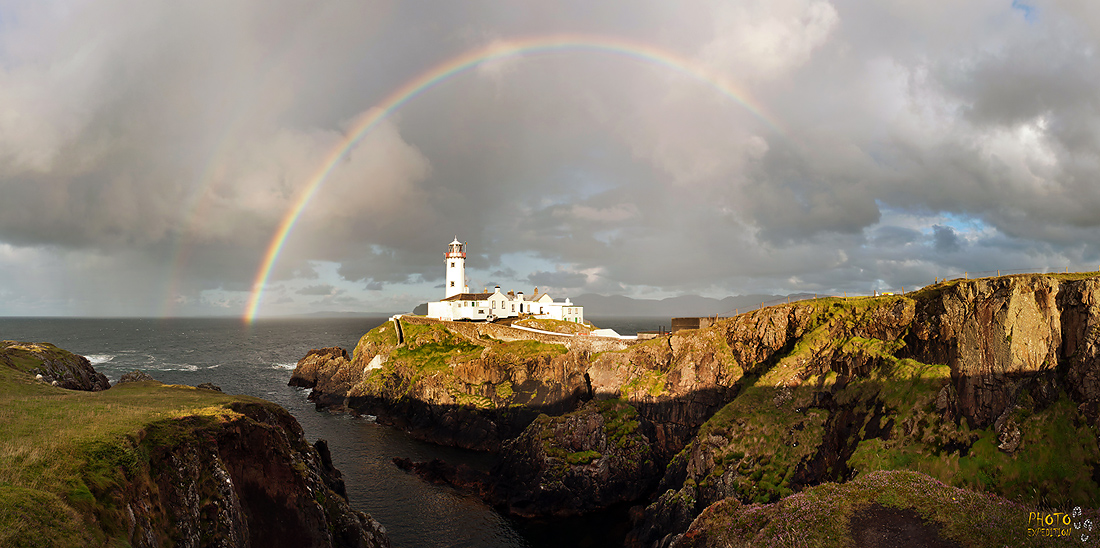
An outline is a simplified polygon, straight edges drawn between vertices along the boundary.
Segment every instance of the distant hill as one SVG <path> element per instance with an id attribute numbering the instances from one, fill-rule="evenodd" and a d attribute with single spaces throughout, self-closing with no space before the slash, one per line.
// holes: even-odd
<path id="1" fill-rule="evenodd" d="M 635 299 L 619 295 L 606 296 L 597 294 L 584 294 L 572 299 L 574 303 L 583 306 L 585 315 L 589 317 L 612 316 L 670 317 L 692 317 L 720 315 L 725 316 L 733 315 L 735 310 L 744 311 L 758 308 L 761 303 L 774 304 L 778 301 L 790 297 L 791 301 L 813 296 L 802 293 L 789 295 L 740 295 L 717 299 L 691 295 L 659 299 Z"/>

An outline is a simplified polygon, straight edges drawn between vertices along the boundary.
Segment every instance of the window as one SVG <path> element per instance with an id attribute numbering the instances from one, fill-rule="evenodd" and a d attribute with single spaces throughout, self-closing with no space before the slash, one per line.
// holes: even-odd
<path id="1" fill-rule="evenodd" d="M 512 304 L 511 309 L 512 312 L 515 312 L 515 304 Z"/>
<path id="2" fill-rule="evenodd" d="M 453 268 L 455 267 L 455 263 L 453 260 L 450 264 L 450 267 Z"/>
<path id="3" fill-rule="evenodd" d="M 454 287 L 455 286 L 455 282 L 453 281 L 450 282 L 450 287 Z"/>

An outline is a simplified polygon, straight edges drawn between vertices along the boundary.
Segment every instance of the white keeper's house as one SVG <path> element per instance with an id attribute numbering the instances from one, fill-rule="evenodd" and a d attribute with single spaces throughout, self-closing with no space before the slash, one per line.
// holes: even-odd
<path id="1" fill-rule="evenodd" d="M 471 320 L 490 321 L 501 318 L 516 317 L 522 314 L 529 314 L 536 317 L 583 323 L 583 307 L 573 304 L 568 298 L 561 302 L 556 302 L 547 294 L 539 295 L 537 286 L 529 300 L 522 292 L 514 292 L 502 293 L 498 284 L 494 292 L 470 293 L 468 287 L 464 268 L 466 256 L 465 245 L 456 239 L 449 244 L 445 257 L 446 280 L 445 285 L 445 296 L 442 300 L 428 303 L 428 317 L 446 320 Z"/>

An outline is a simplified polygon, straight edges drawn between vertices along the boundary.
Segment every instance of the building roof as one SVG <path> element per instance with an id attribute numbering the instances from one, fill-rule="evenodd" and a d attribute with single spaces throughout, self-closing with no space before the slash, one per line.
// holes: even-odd
<path id="1" fill-rule="evenodd" d="M 483 301 L 488 300 L 492 293 L 461 293 L 442 299 L 442 301 Z"/>

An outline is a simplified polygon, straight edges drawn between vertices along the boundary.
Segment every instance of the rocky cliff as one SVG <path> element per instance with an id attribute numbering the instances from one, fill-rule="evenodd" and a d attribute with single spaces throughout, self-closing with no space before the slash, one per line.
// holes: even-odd
<path id="1" fill-rule="evenodd" d="M 842 482 L 876 470 L 904 469 L 918 471 L 954 485 L 992 492 L 1023 503 L 1052 507 L 1100 504 L 1100 449 L 1097 445 L 1096 391 L 1089 382 L 1097 369 L 1094 327 L 1100 315 L 1094 303 L 1100 285 L 1094 276 L 1015 276 L 940 284 L 910 295 L 855 299 L 826 299 L 771 308 L 736 317 L 719 325 L 733 348 L 755 329 L 788 334 L 772 344 L 783 350 L 754 364 L 742 362 L 747 373 L 738 396 L 710 418 L 667 468 L 656 499 L 643 513 L 629 539 L 635 546 L 666 546 L 675 541 L 706 508 L 729 498 L 744 503 L 769 503 L 823 482 Z"/>
<path id="2" fill-rule="evenodd" d="M 660 474 L 651 443 L 652 425 L 639 416 L 634 408 L 620 400 L 590 401 L 576 411 L 557 417 L 539 415 L 520 435 L 504 444 L 499 462 L 486 474 L 463 467 L 455 467 L 438 460 L 417 464 L 407 459 L 395 458 L 394 463 L 434 483 L 444 483 L 481 496 L 485 501 L 514 515 L 526 517 L 571 516 L 597 511 L 625 502 L 634 502 L 649 493 L 656 484 Z"/>
<path id="3" fill-rule="evenodd" d="M 404 428 L 415 435 L 437 443 L 491 451 L 499 450 L 502 442 L 519 434 L 539 413 L 560 414 L 572 410 L 578 402 L 591 396 L 584 373 L 589 355 L 601 342 L 581 343 L 564 336 L 544 336 L 491 324 L 466 324 L 411 318 L 401 319 L 402 342 L 392 322 L 384 324 L 362 337 L 351 359 L 343 349 L 331 348 L 312 351 L 298 363 L 289 384 L 313 389 L 310 398 L 320 407 L 341 408 L 378 416 L 378 421 Z M 576 345 L 571 351 L 565 344 Z"/>
<path id="4" fill-rule="evenodd" d="M 876 470 L 911 469 L 955 486 L 991 492 L 1022 503 L 1046 506 L 1100 505 L 1100 453 L 1096 434 L 1100 419 L 1100 280 L 1095 273 L 1062 275 L 1026 275 L 945 282 L 902 296 L 816 299 L 762 309 L 723 320 L 710 327 L 615 348 L 597 350 L 555 342 L 505 342 L 485 333 L 469 333 L 472 324 L 410 323 L 401 342 L 390 324 L 365 335 L 351 359 L 329 350 L 323 368 L 300 364 L 295 376 L 314 389 L 316 401 L 398 418 L 389 420 L 446 443 L 482 440 L 479 447 L 496 449 L 534 420 L 536 410 L 552 415 L 566 413 L 590 398 L 625 400 L 652 426 L 651 444 L 662 478 L 628 540 L 636 546 L 668 546 L 707 508 L 725 499 L 764 505 L 822 483 L 845 482 Z"/>
<path id="5" fill-rule="evenodd" d="M 106 390 L 111 386 L 106 376 L 96 371 L 85 357 L 61 349 L 50 343 L 28 343 L 12 341 L 0 341 L 0 366 L 7 366 L 28 373 L 40 380 L 66 389 L 91 391 Z"/>
<path id="6" fill-rule="evenodd" d="M 309 446 L 297 421 L 279 406 L 255 398 L 224 395 L 217 391 L 145 381 L 129 382 L 100 392 L 77 392 L 61 389 L 9 366 L 0 369 L 0 546 L 84 546 L 123 545 L 147 547 L 176 546 L 326 546 L 373 547 L 389 545 L 384 529 L 368 516 L 349 507 L 339 471 L 334 469 L 323 441 Z"/>

